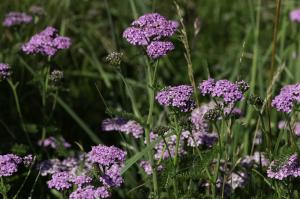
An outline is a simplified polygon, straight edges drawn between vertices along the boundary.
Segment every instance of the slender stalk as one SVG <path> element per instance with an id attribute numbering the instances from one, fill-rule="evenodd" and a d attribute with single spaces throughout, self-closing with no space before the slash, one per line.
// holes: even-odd
<path id="1" fill-rule="evenodd" d="M 2 192 L 0 192 L 3 197 L 3 199 L 8 199 L 7 192 L 4 182 L 2 177 L 0 177 L 1 185 L 1 189 L 4 189 L 0 191 Z"/>
<path id="2" fill-rule="evenodd" d="M 18 83 L 14 84 L 13 83 L 9 78 L 8 81 L 8 82 L 12 91 L 14 98 L 16 106 L 17 111 L 21 124 L 22 129 L 25 133 L 26 138 L 28 143 L 29 144 L 31 149 L 32 149 L 33 152 L 34 150 L 32 143 L 25 125 L 23 115 L 20 107 L 19 98 L 17 92 Z"/>
<path id="3" fill-rule="evenodd" d="M 192 63 L 190 47 L 189 45 L 187 33 L 183 20 L 183 15 L 181 11 L 179 6 L 175 0 L 174 1 L 175 5 L 177 9 L 177 14 L 179 17 L 182 29 L 181 30 L 181 34 L 180 38 L 182 43 L 183 43 L 185 50 L 186 51 L 184 57 L 185 55 L 186 63 L 187 61 L 188 73 L 189 79 L 194 91 L 194 94 L 197 106 L 198 108 L 200 105 L 200 104 L 197 93 L 198 93 L 194 77 L 193 67 Z"/>
<path id="4" fill-rule="evenodd" d="M 145 135 L 146 133 L 146 143 L 148 147 L 151 144 L 150 139 L 150 131 L 152 128 L 152 123 L 154 104 L 154 88 L 156 73 L 158 64 L 156 61 L 156 64 L 154 66 L 154 74 L 152 74 L 151 64 L 147 63 L 147 74 L 148 88 L 147 86 L 148 91 L 149 103 L 149 109 L 146 124 Z M 154 165 L 153 152 L 152 150 L 149 150 L 148 155 L 151 166 L 153 171 L 152 176 L 153 190 L 155 198 L 159 198 L 158 186 L 157 179 L 157 175 L 156 166 Z"/>

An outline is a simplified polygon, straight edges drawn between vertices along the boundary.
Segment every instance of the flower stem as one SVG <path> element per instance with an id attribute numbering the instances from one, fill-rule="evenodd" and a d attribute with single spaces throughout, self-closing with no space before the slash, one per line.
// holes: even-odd
<path id="1" fill-rule="evenodd" d="M 150 142 L 150 131 L 152 128 L 152 120 L 154 104 L 154 87 L 156 76 L 156 74 L 158 63 L 157 61 L 154 65 L 154 71 L 152 75 L 151 63 L 150 65 L 147 61 L 147 74 L 148 88 L 147 86 L 149 101 L 149 109 L 146 124 L 145 135 L 146 133 L 146 143 L 148 147 L 151 143 Z M 154 165 L 153 152 L 154 151 L 150 150 L 148 151 L 148 155 L 151 166 L 153 172 L 152 174 L 152 178 L 154 197 L 157 199 L 159 198 L 158 186 L 157 179 L 157 175 L 156 166 Z"/>
<path id="2" fill-rule="evenodd" d="M 23 115 L 20 107 L 19 98 L 17 92 L 17 88 L 19 83 L 14 84 L 11 80 L 12 79 L 8 79 L 8 84 L 9 84 L 13 94 L 16 106 L 17 111 L 21 124 L 22 129 L 25 133 L 26 138 L 30 147 L 32 150 L 33 152 L 34 150 L 34 149 L 30 138 L 28 134 L 28 132 L 26 128 L 26 124 L 25 126 Z"/>

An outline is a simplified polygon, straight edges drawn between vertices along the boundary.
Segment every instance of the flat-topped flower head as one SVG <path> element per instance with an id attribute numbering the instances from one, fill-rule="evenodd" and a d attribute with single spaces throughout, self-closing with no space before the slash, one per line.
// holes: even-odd
<path id="1" fill-rule="evenodd" d="M 85 187 L 76 189 L 75 191 L 70 194 L 69 199 L 96 199 L 100 198 L 101 199 L 108 198 L 112 195 L 111 194 L 107 188 L 108 187 L 103 186 L 99 187 L 95 187 L 90 185 Z"/>
<path id="2" fill-rule="evenodd" d="M 14 26 L 16 25 L 27 24 L 32 22 L 32 16 L 25 14 L 27 13 L 17 12 L 9 12 L 5 17 L 5 18 L 3 22 L 3 26 L 8 27 Z"/>
<path id="3" fill-rule="evenodd" d="M 71 42 L 70 38 L 62 36 L 59 35 L 57 29 L 56 29 L 52 27 L 47 27 L 46 29 L 39 33 L 33 36 L 32 37 L 27 43 L 23 44 L 22 49 L 23 52 L 27 54 L 40 54 L 50 56 L 50 57 L 55 55 L 58 50 L 62 49 L 66 49 L 70 47 L 71 43 Z"/>
<path id="4" fill-rule="evenodd" d="M 223 99 L 226 104 L 236 103 L 238 101 L 242 100 L 243 96 L 243 92 L 247 89 L 245 87 L 246 83 L 242 82 L 233 83 L 227 80 L 216 80 L 209 78 L 211 79 L 205 80 L 199 85 L 199 87 L 200 91 L 203 96 L 208 95 L 212 96 L 213 97 L 218 97 Z M 243 88 L 240 88 L 242 84 Z"/>
<path id="5" fill-rule="evenodd" d="M 11 69 L 9 65 L 8 64 L 0 63 L 0 81 L 8 79 L 11 75 Z"/>
<path id="6" fill-rule="evenodd" d="M 157 94 L 155 98 L 158 102 L 161 105 L 165 106 L 169 106 L 177 108 L 183 112 L 187 112 L 193 110 L 195 106 L 195 104 L 192 98 L 193 93 L 193 89 L 192 86 L 186 85 L 178 85 L 180 86 L 168 87 L 167 87 L 159 92 Z"/>
<path id="7" fill-rule="evenodd" d="M 49 188 L 55 188 L 57 190 L 63 190 L 68 189 L 72 187 L 72 183 L 73 177 L 70 173 L 66 172 L 59 172 L 54 174 L 53 173 L 51 180 L 50 179 L 47 183 Z"/>
<path id="8" fill-rule="evenodd" d="M 93 146 L 91 151 L 87 154 L 88 160 L 92 162 L 92 163 L 96 163 L 103 166 L 110 166 L 114 164 L 118 164 L 122 165 L 125 162 L 126 152 L 114 146 L 110 146 L 110 147 L 102 145 L 97 145 L 99 146 Z"/>
<path id="9" fill-rule="evenodd" d="M 177 30 L 179 26 L 179 23 L 175 21 L 169 20 L 157 13 L 151 13 L 143 15 L 136 20 L 132 22 L 131 26 L 126 29 L 123 33 L 123 36 L 130 44 L 140 46 L 147 46 L 147 53 L 150 58 L 155 59 L 159 58 L 159 57 L 167 55 L 167 53 L 174 49 L 174 46 L 172 42 L 165 41 L 165 39 L 174 35 Z"/>
<path id="10" fill-rule="evenodd" d="M 291 21 L 295 22 L 300 23 L 300 9 L 294 9 L 296 10 L 292 10 L 289 15 Z"/>
<path id="11" fill-rule="evenodd" d="M 282 180 L 288 177 L 299 177 L 300 175 L 300 168 L 298 156 L 295 154 L 292 155 L 284 161 L 285 160 L 276 160 L 270 163 L 267 173 L 268 177 L 275 179 Z"/>
<path id="12" fill-rule="evenodd" d="M 14 174 L 14 173 L 18 171 L 18 167 L 22 162 L 22 158 L 16 155 L 12 154 L 7 154 L 5 155 L 0 155 L 0 177 L 6 176 L 10 176 Z"/>
<path id="13" fill-rule="evenodd" d="M 175 48 L 172 42 L 164 41 L 152 41 L 147 47 L 147 53 L 149 57 L 153 59 L 157 59 L 161 57 L 166 55 Z"/>
<path id="14" fill-rule="evenodd" d="M 272 106 L 277 109 L 277 111 L 281 112 L 290 113 L 291 112 L 294 105 L 300 101 L 300 85 L 298 82 L 297 84 L 289 85 L 287 85 L 282 88 L 281 88 L 280 92 L 272 101 Z"/>

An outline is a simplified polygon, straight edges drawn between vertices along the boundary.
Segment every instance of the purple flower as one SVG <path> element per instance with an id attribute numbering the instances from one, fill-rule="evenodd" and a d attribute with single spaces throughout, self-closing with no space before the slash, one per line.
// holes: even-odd
<path id="1" fill-rule="evenodd" d="M 87 186 L 83 188 L 79 188 L 70 194 L 69 199 L 94 199 L 101 198 L 99 199 L 105 198 L 109 198 L 111 195 L 107 188 L 102 186 L 102 187 L 95 188 L 94 186 Z"/>
<path id="2" fill-rule="evenodd" d="M 138 138 L 142 137 L 143 133 L 144 133 L 144 129 L 143 128 L 140 124 L 135 121 L 131 120 L 132 121 L 128 121 L 126 124 L 122 125 L 121 124 L 120 131 L 123 132 L 124 132 L 128 134 L 132 134 L 134 136 L 132 137 Z"/>
<path id="3" fill-rule="evenodd" d="M 19 164 L 21 164 L 23 159 L 18 156 L 13 154 L 7 154 L 5 155 L 0 155 L 0 177 L 5 176 L 10 176 L 17 172 Z"/>
<path id="4" fill-rule="evenodd" d="M 162 39 L 172 36 L 177 30 L 179 26 L 178 22 L 170 20 L 168 20 L 164 17 L 157 13 L 149 13 L 151 14 L 146 14 L 140 17 L 136 20 L 132 22 L 132 26 L 127 28 L 123 33 L 123 37 L 132 45 L 147 46 L 147 53 L 150 58 L 155 59 L 165 55 L 169 52 L 174 49 L 173 43 L 166 41 L 159 41 Z"/>
<path id="5" fill-rule="evenodd" d="M 158 102 L 161 105 L 166 106 L 170 106 L 178 108 L 183 112 L 187 112 L 191 110 L 195 107 L 195 104 L 193 100 L 192 101 L 193 90 L 192 86 L 186 85 L 179 85 L 181 86 L 167 87 L 159 92 L 157 94 L 155 98 Z"/>
<path id="6" fill-rule="evenodd" d="M 51 27 L 47 27 L 46 29 L 39 33 L 33 36 L 32 37 L 27 43 L 23 44 L 22 49 L 22 51 L 26 53 L 27 54 L 40 54 L 50 56 L 54 56 L 56 52 L 60 49 L 66 49 L 70 47 L 71 43 L 71 42 L 70 38 L 61 36 L 58 35 L 58 31 L 55 28 Z"/>
<path id="7" fill-rule="evenodd" d="M 159 58 L 166 55 L 175 48 L 172 42 L 166 41 L 152 41 L 147 47 L 147 53 L 150 58 L 155 59 Z"/>
<path id="8" fill-rule="evenodd" d="M 104 183 L 103 184 L 109 187 L 120 187 L 123 182 L 124 181 L 122 176 L 121 175 L 121 169 L 119 165 L 115 164 L 113 164 L 110 168 L 106 170 L 104 175 L 101 178 L 100 176 L 100 181 Z"/>
<path id="9" fill-rule="evenodd" d="M 82 175 L 78 175 L 80 176 L 77 176 L 71 179 L 73 181 L 71 182 L 79 186 L 79 187 L 83 187 L 81 186 L 88 184 L 92 182 L 92 178 L 88 176 Z"/>
<path id="10" fill-rule="evenodd" d="M 130 44 L 135 45 L 147 46 L 149 42 L 148 39 L 145 35 L 142 29 L 134 27 L 129 27 L 123 32 L 123 36 Z"/>
<path id="11" fill-rule="evenodd" d="M 300 22 L 300 9 L 296 9 L 292 11 L 291 11 L 289 15 L 291 21 L 296 22 L 300 23 L 298 22 Z"/>
<path id="12" fill-rule="evenodd" d="M 288 158 L 284 161 L 285 160 L 275 160 L 270 164 L 268 169 L 267 172 L 268 177 L 275 179 L 282 180 L 288 177 L 296 177 L 300 176 L 300 167 L 298 158 L 296 154 L 294 154 Z"/>
<path id="13" fill-rule="evenodd" d="M 47 148 L 57 149 L 59 147 L 70 148 L 71 146 L 68 142 L 67 143 L 63 137 L 60 137 L 56 138 L 51 136 L 43 140 L 39 140 L 38 143 L 38 145 L 42 147 Z"/>
<path id="14" fill-rule="evenodd" d="M 200 83 L 199 88 L 202 94 L 202 95 L 206 96 L 204 95 L 211 95 L 214 89 L 216 83 L 214 79 L 210 78 L 207 80 L 203 80 L 201 84 Z"/>
<path id="15" fill-rule="evenodd" d="M 292 110 L 294 104 L 300 101 L 300 84 L 294 84 L 292 85 L 288 85 L 281 88 L 279 95 L 276 96 L 272 101 L 272 106 L 277 109 L 277 111 L 281 112 L 290 113 Z"/>
<path id="16" fill-rule="evenodd" d="M 147 175 L 151 175 L 152 173 L 152 169 L 151 165 L 149 161 L 144 161 L 144 160 L 140 162 L 139 165 L 142 169 L 143 167 L 143 169 Z M 163 170 L 163 169 L 162 165 L 160 165 L 156 167 L 157 171 L 159 171 Z"/>
<path id="17" fill-rule="evenodd" d="M 27 13 L 15 12 L 9 12 L 5 17 L 4 22 L 3 20 L 3 25 L 7 27 L 9 27 L 22 24 L 27 24 L 31 22 L 32 22 L 32 16 L 25 14 Z"/>
<path id="18" fill-rule="evenodd" d="M 11 75 L 11 69 L 9 65 L 8 64 L 0 63 L 0 81 L 8 79 Z"/>
<path id="19" fill-rule="evenodd" d="M 126 121 L 125 119 L 119 118 L 114 118 L 110 119 L 107 119 L 103 120 L 102 125 L 102 130 L 105 131 L 116 131 L 123 132 L 127 134 L 131 134 L 134 138 L 139 138 L 143 136 L 144 130 L 142 126 L 137 122 L 133 120 Z"/>
<path id="20" fill-rule="evenodd" d="M 61 172 L 53 174 L 51 180 L 50 179 L 47 183 L 49 188 L 54 188 L 58 190 L 63 190 L 71 188 L 72 186 L 73 176 L 69 174 L 71 173 L 65 172 Z"/>
<path id="21" fill-rule="evenodd" d="M 164 17 L 157 13 L 149 13 L 151 14 L 146 14 L 140 17 L 132 23 L 132 26 L 138 27 L 138 28 L 142 29 L 147 37 L 156 40 L 161 38 L 162 37 L 169 37 L 173 35 L 177 30 L 179 26 L 178 22 L 170 20 L 168 20 Z"/>
<path id="22" fill-rule="evenodd" d="M 126 152 L 114 146 L 110 146 L 110 147 L 102 145 L 97 145 L 99 146 L 93 146 L 91 151 L 87 154 L 88 160 L 92 162 L 92 163 L 96 163 L 103 166 L 110 166 L 116 163 L 120 164 L 121 165 L 124 163 L 126 155 Z"/>
<path id="23" fill-rule="evenodd" d="M 108 187 L 103 186 L 102 187 L 98 187 L 95 192 L 95 196 L 98 198 L 102 199 L 103 198 L 107 198 L 111 197 L 111 194 L 107 188 Z"/>
<path id="24" fill-rule="evenodd" d="M 209 80 L 204 80 L 201 84 L 200 82 L 199 88 L 203 96 L 204 95 L 210 95 L 213 97 L 219 97 L 223 99 L 225 103 L 229 104 L 231 103 L 235 103 L 243 98 L 243 92 L 238 84 L 233 83 L 227 80 L 220 80 L 216 81 L 213 79 L 207 79 Z"/>

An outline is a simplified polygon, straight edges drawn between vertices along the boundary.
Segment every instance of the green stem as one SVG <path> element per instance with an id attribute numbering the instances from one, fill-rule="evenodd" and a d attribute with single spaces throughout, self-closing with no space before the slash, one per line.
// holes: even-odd
<path id="1" fill-rule="evenodd" d="M 1 183 L 1 189 L 4 189 L 2 190 L 1 190 L 1 194 L 3 197 L 3 199 L 8 199 L 7 192 L 4 182 L 2 177 L 0 177 Z"/>
<path id="2" fill-rule="evenodd" d="M 146 133 L 146 143 L 148 147 L 151 144 L 150 139 L 150 131 L 152 128 L 152 121 L 154 105 L 154 87 L 156 72 L 156 70 L 158 63 L 155 64 L 155 70 L 154 68 L 155 73 L 152 75 L 151 65 L 148 62 L 147 65 L 147 74 L 148 88 L 147 86 L 148 91 L 149 103 L 149 109 L 146 124 L 145 135 Z M 159 198 L 158 186 L 157 179 L 157 175 L 156 166 L 154 165 L 153 152 L 152 150 L 149 150 L 148 154 L 149 160 L 152 168 L 153 174 L 152 172 L 153 189 L 155 198 Z"/>
<path id="3" fill-rule="evenodd" d="M 17 92 L 17 88 L 19 83 L 13 84 L 13 82 L 9 79 L 8 78 L 8 82 L 12 91 L 14 98 L 16 106 L 17 111 L 21 124 L 21 126 L 22 128 L 25 133 L 26 138 L 30 147 L 32 150 L 33 152 L 34 150 L 32 143 L 25 125 L 23 115 L 20 107 L 19 98 Z"/>

